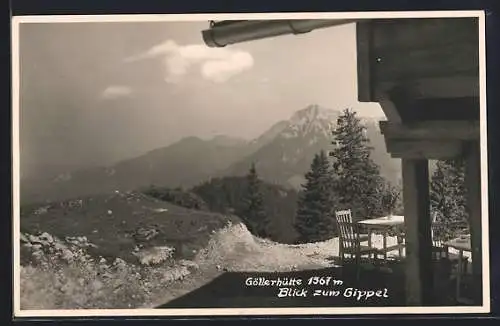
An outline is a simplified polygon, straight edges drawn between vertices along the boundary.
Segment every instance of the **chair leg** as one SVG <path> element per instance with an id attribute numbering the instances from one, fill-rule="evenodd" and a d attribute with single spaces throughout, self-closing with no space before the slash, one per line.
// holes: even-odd
<path id="1" fill-rule="evenodd" d="M 403 238 L 402 237 L 398 235 L 397 238 L 398 246 L 399 244 L 398 251 L 399 257 L 400 259 L 403 255 L 403 250 L 401 246 L 403 242 Z"/>
<path id="2" fill-rule="evenodd" d="M 355 261 L 356 277 L 356 281 L 359 282 L 360 276 L 360 254 L 356 254 L 355 257 Z"/>
<path id="3" fill-rule="evenodd" d="M 465 275 L 467 274 L 469 264 L 468 263 L 468 259 L 465 259 L 465 257 L 463 263 L 462 261 L 463 267 L 462 266 L 463 275 Z"/>

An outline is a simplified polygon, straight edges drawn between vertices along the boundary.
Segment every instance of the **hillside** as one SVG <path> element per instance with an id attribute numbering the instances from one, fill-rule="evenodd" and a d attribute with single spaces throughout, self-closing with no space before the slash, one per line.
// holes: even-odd
<path id="1" fill-rule="evenodd" d="M 230 221 L 234 223 L 240 222 L 237 217 L 183 208 L 136 192 L 86 197 L 42 206 L 35 205 L 21 208 L 21 233 L 37 234 L 44 232 L 61 239 L 68 237 L 84 237 L 95 246 L 90 250 L 92 255 L 115 259 L 119 258 L 131 263 L 138 263 L 138 259 L 134 252 L 160 246 L 166 246 L 174 248 L 175 258 L 189 259 L 193 257 L 199 249 L 207 245 L 211 233 L 222 228 Z"/>
<path id="2" fill-rule="evenodd" d="M 319 151 L 333 149 L 331 131 L 340 112 L 315 105 L 311 105 L 296 112 L 287 120 L 277 122 L 258 137 L 250 141 L 223 135 L 219 135 L 207 141 L 196 137 L 187 137 L 171 145 L 148 152 L 138 157 L 121 161 L 111 166 L 99 167 L 62 172 L 51 178 L 24 178 L 21 182 L 21 203 L 65 200 L 74 197 L 99 194 L 109 194 L 116 190 L 128 191 L 152 185 L 174 188 L 179 187 L 189 188 L 216 177 L 241 176 L 246 174 L 252 162 L 255 162 L 260 174 L 266 182 L 285 186 L 289 188 L 299 189 L 304 180 L 304 175 L 309 168 L 313 157 Z M 361 119 L 367 127 L 367 134 L 373 147 L 372 158 L 380 166 L 382 175 L 394 183 L 398 183 L 401 174 L 400 161 L 392 158 L 386 151 L 384 139 L 378 128 L 378 121 L 371 119 Z"/>
<path id="3" fill-rule="evenodd" d="M 21 222 L 21 309 L 151 308 L 172 300 L 208 283 L 225 271 L 242 271 L 247 270 L 271 272 L 331 266 L 331 242 L 301 246 L 289 246 L 255 238 L 237 218 L 232 216 L 186 209 L 135 192 L 87 197 L 41 206 L 23 207 Z"/>
<path id="4" fill-rule="evenodd" d="M 162 187 L 149 187 L 142 191 L 149 196 L 183 207 L 206 211 L 217 212 L 223 214 L 236 214 L 249 229 L 251 224 L 245 220 L 243 212 L 245 204 L 245 192 L 247 185 L 247 181 L 246 177 L 225 177 L 223 178 L 215 178 L 189 189 L 174 189 Z M 282 243 L 295 243 L 297 235 L 293 225 L 297 208 L 297 204 L 299 193 L 292 189 L 288 189 L 279 185 L 274 185 L 263 182 L 262 187 L 263 203 L 265 211 L 271 223 L 266 230 L 270 240 Z"/>
<path id="5" fill-rule="evenodd" d="M 109 194 L 116 190 L 128 191 L 154 184 L 167 185 L 173 187 L 194 185 L 208 178 L 217 171 L 225 169 L 232 163 L 247 155 L 249 149 L 244 140 L 223 136 L 217 136 L 210 140 L 205 140 L 195 137 L 187 137 L 169 146 L 151 151 L 141 156 L 131 159 L 122 161 L 112 166 L 77 170 L 72 172 L 60 173 L 57 177 L 48 179 L 27 179 L 22 181 L 21 188 L 22 194 L 21 199 L 23 203 L 31 203 L 45 201 L 56 201 L 69 199 L 74 197 L 98 194 Z"/>
<path id="6" fill-rule="evenodd" d="M 264 208 L 270 221 L 269 229 L 267 231 L 271 240 L 282 243 L 294 243 L 297 235 L 293 225 L 295 218 L 299 193 L 292 189 L 288 189 L 282 186 L 270 184 L 263 182 L 262 192 Z M 239 216 L 245 224 L 247 222 L 240 213 L 243 210 L 247 183 L 246 177 L 226 177 L 224 178 L 216 178 L 192 188 L 191 192 L 203 199 L 211 211 L 222 213 L 233 213 Z"/>
<path id="7" fill-rule="evenodd" d="M 135 193 L 84 198 L 47 207 L 31 207 L 23 211 L 21 242 L 21 309 L 95 309 L 152 308 L 170 302 L 210 283 L 226 272 L 270 273 L 311 270 L 335 266 L 333 258 L 338 255 L 338 238 L 319 243 L 296 245 L 285 245 L 252 236 L 243 224 L 233 217 L 185 209 Z M 382 243 L 382 236 L 375 236 L 373 243 L 380 247 Z M 179 240 L 188 245 L 190 250 L 177 245 Z M 389 245 L 396 240 L 389 238 Z M 206 228 L 198 227 L 201 222 Z"/>

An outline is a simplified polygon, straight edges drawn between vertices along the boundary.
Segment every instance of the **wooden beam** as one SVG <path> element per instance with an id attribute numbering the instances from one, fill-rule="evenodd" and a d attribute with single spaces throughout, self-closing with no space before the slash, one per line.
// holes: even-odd
<path id="1" fill-rule="evenodd" d="M 407 124 L 394 123 L 391 121 L 381 121 L 379 122 L 381 133 L 388 139 L 426 140 L 479 140 L 479 121 L 430 121 Z"/>
<path id="2" fill-rule="evenodd" d="M 480 121 L 480 111 L 479 98 L 469 97 L 464 97 L 462 98 L 446 98 L 448 99 L 441 98 L 418 100 L 413 102 L 411 107 L 407 109 L 413 111 L 413 121 L 426 121 L 430 120 L 437 121 Z"/>
<path id="3" fill-rule="evenodd" d="M 466 154 L 465 181 L 467 189 L 467 205 L 471 235 L 472 263 L 472 272 L 475 283 L 474 288 L 476 300 L 482 301 L 482 228 L 481 187 L 481 175 L 480 156 L 479 141 L 467 143 Z"/>
<path id="4" fill-rule="evenodd" d="M 358 102 L 374 102 L 373 91 L 373 80 L 371 71 L 373 62 L 372 53 L 373 32 L 372 28 L 372 24 L 370 20 L 360 21 L 356 23 L 357 59 L 357 72 Z"/>
<path id="5" fill-rule="evenodd" d="M 428 48 L 434 46 L 439 46 L 448 43 L 454 44 L 466 42 L 469 43 L 478 42 L 479 34 L 479 19 L 476 17 L 456 17 L 442 18 L 419 18 L 397 19 L 378 19 L 373 21 L 374 35 L 374 49 L 395 49 L 405 48 L 409 50 L 415 49 Z"/>
<path id="6" fill-rule="evenodd" d="M 431 159 L 440 160 L 458 158 L 462 153 L 462 142 L 450 140 L 446 141 L 408 140 L 399 140 L 389 139 L 385 139 L 387 150 L 393 158 L 420 159 Z"/>
<path id="7" fill-rule="evenodd" d="M 479 98 L 479 80 L 478 76 L 455 75 L 457 76 L 452 76 L 428 78 L 420 78 L 412 79 L 407 81 L 403 80 L 399 81 L 382 82 L 377 86 L 383 90 L 389 90 L 398 85 L 404 85 L 404 87 L 407 91 L 409 96 L 414 100 L 446 98 L 459 98 L 468 97 Z"/>
<path id="8" fill-rule="evenodd" d="M 421 48 L 411 47 L 412 48 L 398 47 L 382 48 L 377 50 L 377 64 L 373 66 L 373 73 L 376 74 L 378 82 L 398 81 L 437 77 L 462 75 L 475 77 L 479 80 L 479 59 L 478 54 L 479 44 L 476 40 L 472 42 L 444 43 L 433 45 L 425 46 Z"/>
<path id="9" fill-rule="evenodd" d="M 406 237 L 405 243 L 406 247 L 406 292 L 407 304 L 411 306 L 417 306 L 432 304 L 433 290 L 432 247 L 431 232 L 431 225 L 429 198 L 429 182 L 428 161 L 424 160 L 402 159 L 403 193 Z"/>
<path id="10" fill-rule="evenodd" d="M 380 105 L 385 115 L 388 120 L 394 123 L 402 123 L 402 118 L 398 109 L 394 103 L 389 95 L 385 92 L 378 90 L 377 90 L 374 98 Z"/>

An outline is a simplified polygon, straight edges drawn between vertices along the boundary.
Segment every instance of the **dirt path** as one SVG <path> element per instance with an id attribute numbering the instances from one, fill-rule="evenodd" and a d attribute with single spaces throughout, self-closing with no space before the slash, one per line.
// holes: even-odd
<path id="1" fill-rule="evenodd" d="M 332 259 L 338 256 L 338 237 L 323 242 L 298 245 L 291 245 L 281 244 L 253 237 L 245 228 L 238 225 L 234 225 L 217 234 L 201 256 L 194 261 L 200 266 L 198 270 L 184 279 L 164 287 L 165 294 L 158 303 L 163 304 L 183 296 L 206 285 L 226 272 L 247 273 L 281 273 L 286 272 L 314 270 L 336 267 Z M 382 236 L 374 235 L 372 239 L 375 246 L 382 247 Z M 388 246 L 397 240 L 389 236 Z"/>
<path id="2" fill-rule="evenodd" d="M 195 259 L 198 269 L 185 278 L 167 285 L 161 291 L 161 296 L 155 298 L 154 306 L 167 303 L 198 289 L 208 284 L 226 272 L 283 272 L 311 270 L 335 266 L 331 260 L 335 253 L 335 239 L 322 243 L 303 245 L 290 245 L 280 244 L 265 240 L 255 238 L 249 234 L 246 229 L 242 229 L 236 225 L 226 232 L 222 232 L 209 246 L 205 252 Z"/>
<path id="3" fill-rule="evenodd" d="M 152 308 L 186 295 L 191 292 L 202 287 L 211 282 L 218 277 L 224 273 L 224 271 L 218 269 L 213 266 L 205 266 L 204 269 L 202 265 L 200 268 L 185 278 L 181 280 L 176 281 L 167 285 L 162 291 L 162 296 L 159 296 L 151 306 L 144 307 L 146 308 Z"/>

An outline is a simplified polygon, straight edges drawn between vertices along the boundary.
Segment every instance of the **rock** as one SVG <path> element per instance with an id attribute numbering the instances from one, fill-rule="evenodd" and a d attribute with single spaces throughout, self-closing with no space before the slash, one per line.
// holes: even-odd
<path id="1" fill-rule="evenodd" d="M 43 206 L 45 207 L 41 207 L 35 210 L 34 213 L 35 215 L 39 215 L 47 213 L 49 208 L 51 207 L 49 206 Z"/>
<path id="2" fill-rule="evenodd" d="M 39 239 L 43 240 L 50 243 L 53 242 L 53 237 L 49 234 L 47 232 L 43 232 L 39 237 Z"/>
<path id="3" fill-rule="evenodd" d="M 188 268 L 198 269 L 199 268 L 198 264 L 193 261 L 186 260 L 182 260 L 178 263 L 182 266 Z"/>
<path id="4" fill-rule="evenodd" d="M 61 254 L 62 259 L 67 261 L 71 261 L 73 260 L 75 256 L 70 250 L 66 249 L 62 251 L 62 256 Z"/>
<path id="5" fill-rule="evenodd" d="M 58 250 L 62 250 L 66 249 L 66 246 L 64 244 L 57 242 L 56 242 L 54 246 L 55 249 Z"/>
<path id="6" fill-rule="evenodd" d="M 26 235 L 21 233 L 20 237 L 20 241 L 23 242 L 27 243 L 28 241 L 29 243 L 29 239 Z"/>
<path id="7" fill-rule="evenodd" d="M 126 265 L 126 263 L 123 259 L 119 258 L 116 258 L 113 264 L 116 265 Z"/>
<path id="8" fill-rule="evenodd" d="M 137 229 L 134 235 L 134 238 L 139 241 L 148 241 L 154 238 L 155 237 L 159 234 L 159 231 L 155 228 L 146 228 L 140 227 L 142 228 Z"/>

